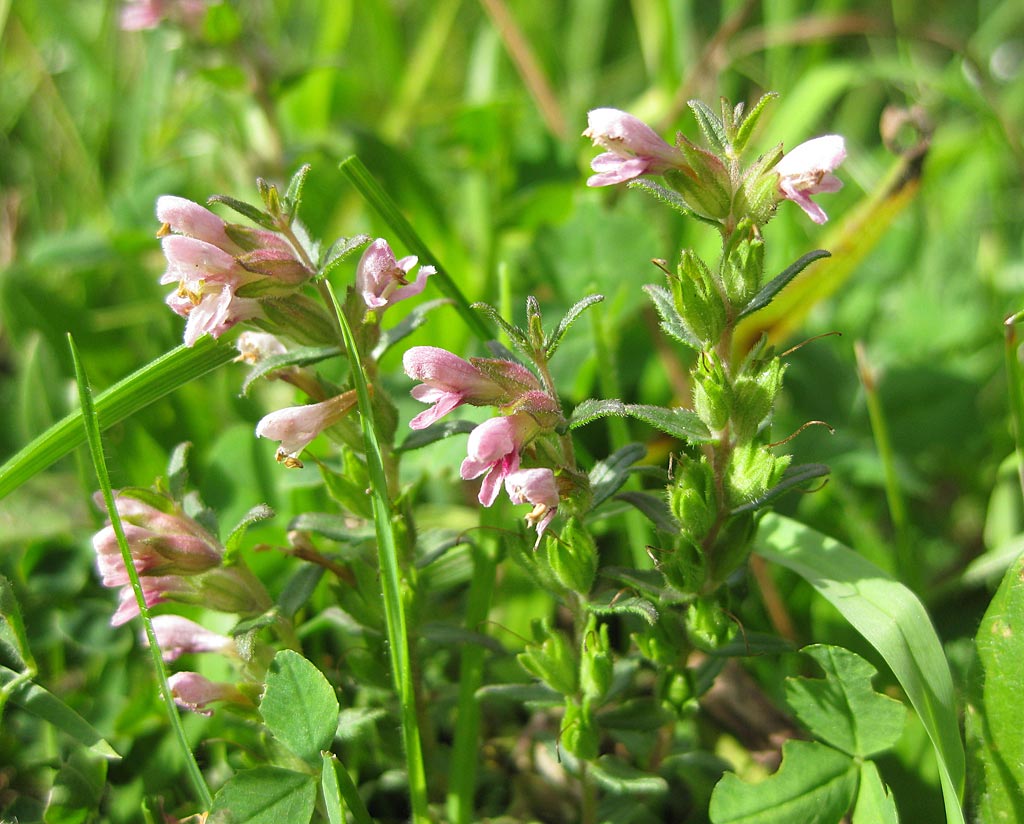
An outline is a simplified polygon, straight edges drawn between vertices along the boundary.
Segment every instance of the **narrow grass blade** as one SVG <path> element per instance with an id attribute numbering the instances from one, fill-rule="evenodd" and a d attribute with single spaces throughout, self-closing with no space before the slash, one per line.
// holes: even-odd
<path id="1" fill-rule="evenodd" d="M 837 609 L 843 616 L 880 654 L 894 673 L 924 725 L 936 753 L 948 824 L 965 824 L 960 800 L 964 789 L 965 759 L 952 680 L 943 649 L 923 605 L 911 591 L 848 547 L 793 520 L 770 513 L 762 520 L 755 546 L 757 554 L 798 574 Z"/>
<path id="2" fill-rule="evenodd" d="M 358 157 L 352 155 L 341 162 L 339 168 L 349 179 L 368 203 L 373 207 L 407 248 L 420 258 L 420 262 L 434 265 L 438 271 L 431 279 L 445 296 L 452 300 L 456 309 L 479 340 L 485 343 L 496 336 L 476 312 L 470 308 L 470 303 L 448 273 L 402 213 L 396 203 L 379 184 Z"/>
<path id="3" fill-rule="evenodd" d="M 93 403 L 99 429 L 103 431 L 187 383 L 231 361 L 237 353 L 231 348 L 205 336 L 191 348 L 180 346 L 120 381 L 95 397 Z M 56 423 L 0 466 L 0 499 L 85 442 L 86 438 L 81 411 L 75 411 Z"/>
<path id="4" fill-rule="evenodd" d="M 1005 341 L 1004 353 L 1011 413 L 1013 422 L 1013 429 L 1019 476 L 1022 491 L 1024 495 L 1024 380 L 1022 376 L 1018 350 L 1020 342 L 1017 335 L 1016 326 L 1024 316 L 1024 313 L 1015 313 L 1007 318 L 1004 323 Z"/>
<path id="5" fill-rule="evenodd" d="M 356 341 L 329 283 L 324 282 L 339 325 L 349 362 L 357 397 L 366 456 L 366 466 L 370 482 L 370 494 L 374 519 L 393 678 L 399 699 L 413 822 L 430 822 L 427 798 L 425 771 L 423 760 L 405 614 L 397 540 L 392 526 L 394 514 L 392 510 L 382 450 L 375 431 L 372 406 L 365 374 L 359 359 Z"/>
<path id="6" fill-rule="evenodd" d="M 86 373 L 73 339 L 69 334 L 68 339 L 74 364 L 81 408 L 81 422 L 84 426 L 93 464 L 104 501 L 138 605 L 153 659 L 160 690 L 169 718 L 184 759 L 185 766 L 197 796 L 206 811 L 212 808 L 213 799 L 191 750 L 178 712 L 174 702 L 158 642 L 153 629 L 138 573 L 135 567 L 115 504 L 102 446 L 100 421 L 93 400 Z"/>

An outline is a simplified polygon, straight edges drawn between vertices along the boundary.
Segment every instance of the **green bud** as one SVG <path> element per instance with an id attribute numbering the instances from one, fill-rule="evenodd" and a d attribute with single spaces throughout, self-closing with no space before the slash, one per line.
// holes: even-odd
<path id="1" fill-rule="evenodd" d="M 580 760 L 592 760 L 596 758 L 599 752 L 599 732 L 592 713 L 589 700 L 585 699 L 582 706 L 578 704 L 572 699 L 566 699 L 565 710 L 560 733 L 560 743 L 566 750 Z"/>
<path id="2" fill-rule="evenodd" d="M 753 374 L 745 374 L 736 379 L 733 385 L 734 395 L 733 418 L 733 433 L 738 442 L 745 442 L 753 438 L 762 423 L 772 410 L 776 397 L 781 387 L 785 368 L 779 358 L 773 358 L 766 362 L 761 362 L 756 365 L 757 371 Z"/>
<path id="3" fill-rule="evenodd" d="M 695 696 L 690 674 L 688 670 L 679 671 L 669 670 L 664 673 L 659 691 L 663 698 L 663 704 L 677 715 L 688 709 L 692 703 Z"/>
<path id="4" fill-rule="evenodd" d="M 559 536 L 548 535 L 545 546 L 549 566 L 556 580 L 567 589 L 585 595 L 591 590 L 598 565 L 598 555 L 596 545 L 589 533 L 576 518 L 570 518 Z"/>
<path id="5" fill-rule="evenodd" d="M 713 525 L 717 511 L 714 483 L 714 476 L 706 458 L 694 459 L 682 454 L 675 465 L 674 484 L 669 489 L 669 500 L 671 511 L 680 525 L 681 534 L 694 541 L 699 541 L 706 535 Z"/>
<path id="6" fill-rule="evenodd" d="M 698 648 L 709 652 L 719 649 L 733 638 L 737 630 L 736 623 L 722 608 L 715 598 L 701 598 L 692 603 L 686 612 L 686 623 L 688 638 Z"/>
<path id="7" fill-rule="evenodd" d="M 669 169 L 664 175 L 666 182 L 679 193 L 690 207 L 701 216 L 720 221 L 726 219 L 730 213 L 732 202 L 732 184 L 728 169 L 718 157 L 683 138 L 678 147 L 685 156 L 688 167 Z"/>
<path id="8" fill-rule="evenodd" d="M 707 347 L 719 340 L 726 323 L 726 310 L 711 272 L 703 261 L 691 250 L 684 250 L 677 268 L 677 278 L 670 279 L 676 309 L 687 325 Z"/>
<path id="9" fill-rule="evenodd" d="M 714 545 L 709 551 L 709 563 L 710 569 L 709 580 L 713 583 L 723 582 L 746 561 L 755 532 L 756 523 L 753 512 L 744 512 L 729 519 L 717 536 Z"/>
<path id="10" fill-rule="evenodd" d="M 516 657 L 519 663 L 531 674 L 537 677 L 561 695 L 574 695 L 578 689 L 578 666 L 575 654 L 568 640 L 564 634 L 552 629 L 544 622 L 535 625 L 534 632 L 536 643 L 530 645 Z"/>
<path id="11" fill-rule="evenodd" d="M 598 630 L 596 626 L 596 617 L 592 615 L 588 624 L 581 650 L 580 675 L 580 684 L 584 696 L 599 703 L 606 695 L 611 685 L 613 673 L 613 661 L 610 649 L 607 624 L 602 624 Z"/>
<path id="12" fill-rule="evenodd" d="M 726 245 L 725 264 L 723 268 L 723 279 L 728 298 L 734 306 L 744 306 L 760 290 L 764 275 L 764 242 L 757 228 L 751 224 L 750 219 L 744 219 L 738 225 Z"/>
<path id="13" fill-rule="evenodd" d="M 737 194 L 736 213 L 748 215 L 757 226 L 765 225 L 774 213 L 778 200 L 779 175 L 773 169 L 783 155 L 783 145 L 779 144 L 760 158 L 746 170 Z"/>
<path id="14" fill-rule="evenodd" d="M 728 377 L 714 353 L 705 350 L 701 355 L 698 365 L 693 374 L 694 380 L 694 410 L 713 434 L 721 429 L 728 423 L 732 410 L 732 389 Z"/>
<path id="15" fill-rule="evenodd" d="M 706 571 L 705 560 L 697 542 L 689 540 L 685 536 L 681 536 L 678 548 L 664 561 L 658 566 L 658 570 L 664 577 L 667 584 L 679 592 L 685 594 L 692 594 L 700 590 L 706 577 Z"/>
<path id="16" fill-rule="evenodd" d="M 268 299 L 261 302 L 264 317 L 258 325 L 267 331 L 286 336 L 303 345 L 337 344 L 338 336 L 333 322 L 320 305 L 304 295 L 294 293 L 286 297 Z"/>
<path id="17" fill-rule="evenodd" d="M 726 476 L 726 484 L 730 506 L 734 508 L 758 499 L 778 483 L 790 460 L 790 456 L 775 456 L 767 447 L 749 443 L 736 446 L 730 458 Z"/>

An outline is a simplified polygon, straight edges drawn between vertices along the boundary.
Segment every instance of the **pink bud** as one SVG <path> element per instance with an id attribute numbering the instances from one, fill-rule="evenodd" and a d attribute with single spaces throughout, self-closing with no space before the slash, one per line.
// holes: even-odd
<path id="1" fill-rule="evenodd" d="M 152 618 L 153 629 L 164 661 L 170 662 L 187 653 L 218 652 L 232 649 L 235 643 L 231 638 L 208 630 L 193 621 L 178 615 L 166 614 Z M 148 638 L 143 632 L 142 642 L 148 646 Z"/>
<path id="2" fill-rule="evenodd" d="M 461 465 L 460 473 L 462 478 L 468 480 L 487 474 L 481 485 L 478 499 L 483 506 L 491 506 L 496 498 L 505 477 L 519 468 L 521 448 L 538 432 L 539 426 L 529 414 L 514 414 L 507 416 L 492 418 L 478 425 L 470 434 L 467 444 L 468 455 Z"/>
<path id="3" fill-rule="evenodd" d="M 197 203 L 177 196 L 165 195 L 158 198 L 156 209 L 157 219 L 177 234 L 207 242 L 232 254 L 236 254 L 242 250 L 226 234 L 224 221 L 214 213 Z"/>
<path id="4" fill-rule="evenodd" d="M 644 174 L 659 174 L 671 168 L 685 166 L 685 161 L 680 151 L 667 143 L 646 124 L 625 112 L 611 108 L 600 108 L 588 112 L 588 127 L 582 135 L 593 140 L 594 144 L 609 151 L 594 158 L 590 166 L 597 173 L 588 179 L 587 185 L 593 187 L 608 185 L 627 181 Z"/>
<path id="5" fill-rule="evenodd" d="M 845 141 L 840 135 L 827 135 L 804 142 L 785 155 L 774 167 L 779 176 L 779 190 L 783 198 L 791 200 L 801 207 L 815 223 L 822 224 L 829 218 L 817 203 L 811 200 L 810 195 L 824 192 L 828 193 L 838 191 L 844 185 L 838 178 L 831 174 L 846 157 Z"/>
<path id="6" fill-rule="evenodd" d="M 298 454 L 322 431 L 340 420 L 357 403 L 354 389 L 323 402 L 281 409 L 266 415 L 256 426 L 256 437 L 265 437 L 281 442 L 276 455 L 278 461 L 291 468 L 301 467 L 302 463 L 298 459 Z"/>
<path id="7" fill-rule="evenodd" d="M 536 528 L 537 534 L 536 549 L 547 527 L 554 517 L 559 501 L 558 489 L 553 470 L 546 468 L 519 469 L 508 474 L 505 479 L 505 487 L 513 504 L 529 503 L 534 505 L 533 509 L 526 517 L 527 522 Z"/>
<path id="8" fill-rule="evenodd" d="M 408 256 L 396 261 L 393 251 L 384 239 L 379 238 L 368 247 L 362 256 L 357 268 L 356 277 L 356 288 L 362 297 L 368 309 L 382 311 L 396 302 L 421 293 L 425 287 L 427 278 L 436 272 L 435 266 L 421 266 L 414 282 L 410 283 L 406 276 L 418 262 L 417 256 Z"/>
<path id="9" fill-rule="evenodd" d="M 503 388 L 489 378 L 472 364 L 445 350 L 430 346 L 415 346 L 406 351 L 403 357 L 403 367 L 409 377 L 424 382 L 412 389 L 411 394 L 417 400 L 436 405 L 414 417 L 410 423 L 411 429 L 423 429 L 462 404 L 487 405 L 497 402 L 504 394 Z"/>
<path id="10" fill-rule="evenodd" d="M 213 682 L 198 673 L 185 671 L 172 674 L 168 680 L 175 703 L 182 708 L 205 715 L 211 715 L 212 711 L 205 710 L 206 706 L 215 701 L 231 701 L 237 703 L 249 703 L 236 687 L 229 684 Z"/>

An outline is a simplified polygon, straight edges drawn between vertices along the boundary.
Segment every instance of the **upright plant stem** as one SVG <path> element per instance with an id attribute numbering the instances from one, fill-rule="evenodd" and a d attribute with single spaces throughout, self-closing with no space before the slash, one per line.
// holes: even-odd
<path id="1" fill-rule="evenodd" d="M 1024 312 L 1018 312 L 1006 318 L 1004 323 L 1005 339 L 1004 353 L 1013 426 L 1013 432 L 1020 484 L 1024 496 L 1024 385 L 1022 381 L 1021 368 L 1018 353 L 1019 341 L 1016 330 L 1016 326 L 1024 316 Z"/>
<path id="2" fill-rule="evenodd" d="M 354 387 L 357 393 L 375 526 L 392 673 L 399 702 L 413 822 L 425 824 L 430 821 L 425 772 L 419 728 L 415 687 L 406 622 L 397 541 L 392 526 L 394 514 L 391 504 L 382 450 L 376 436 L 370 394 L 353 333 L 329 284 L 322 280 L 320 286 L 328 306 L 332 307 L 349 361 Z"/>
<path id="3" fill-rule="evenodd" d="M 73 338 L 67 335 L 74 363 L 82 416 L 93 464 L 104 501 L 138 607 L 151 653 L 160 690 L 170 723 L 183 756 L 187 773 L 204 810 L 211 810 L 213 798 L 191 750 L 169 685 L 160 647 L 154 631 L 138 573 L 131 554 L 114 500 L 102 445 L 98 419 L 86 373 Z"/>

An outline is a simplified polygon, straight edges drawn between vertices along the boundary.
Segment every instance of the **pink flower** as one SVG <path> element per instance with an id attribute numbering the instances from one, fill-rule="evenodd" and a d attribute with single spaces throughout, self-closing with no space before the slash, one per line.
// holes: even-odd
<path id="1" fill-rule="evenodd" d="M 211 715 L 212 711 L 205 710 L 207 705 L 215 701 L 230 701 L 236 703 L 249 703 L 237 688 L 230 684 L 213 682 L 198 673 L 185 671 L 172 674 L 167 678 L 174 701 L 178 706 L 203 715 Z"/>
<path id="2" fill-rule="evenodd" d="M 587 185 L 593 187 L 603 186 L 627 181 L 645 174 L 659 174 L 671 168 L 686 166 L 681 152 L 664 141 L 646 124 L 625 112 L 610 108 L 600 108 L 588 112 L 588 127 L 582 135 L 589 138 L 598 146 L 608 151 L 592 159 L 591 168 L 598 173 L 588 178 Z"/>
<path id="3" fill-rule="evenodd" d="M 553 471 L 547 468 L 518 469 L 505 477 L 506 489 L 513 504 L 529 503 L 534 505 L 533 509 L 526 517 L 527 522 L 536 528 L 537 538 L 534 548 L 536 549 L 547 527 L 555 515 L 559 500 L 558 488 Z"/>
<path id="4" fill-rule="evenodd" d="M 184 653 L 218 652 L 234 648 L 234 642 L 230 637 L 215 633 L 184 617 L 170 614 L 153 617 L 152 625 L 163 660 L 167 662 L 174 661 Z M 148 645 L 148 637 L 143 632 L 142 639 L 144 644 Z"/>
<path id="5" fill-rule="evenodd" d="M 277 460 L 290 468 L 301 468 L 302 464 L 297 455 L 318 435 L 325 429 L 339 421 L 356 403 L 355 391 L 351 390 L 326 401 L 318 403 L 286 408 L 271 413 L 261 419 L 256 428 L 256 437 L 265 437 L 281 442 L 276 454 Z"/>
<path id="6" fill-rule="evenodd" d="M 517 413 L 512 415 L 492 418 L 478 425 L 470 434 L 467 445 L 468 456 L 461 465 L 460 474 L 463 479 L 470 480 L 487 473 L 481 485 L 478 499 L 482 505 L 490 507 L 496 498 L 502 483 L 507 476 L 519 469 L 521 448 L 538 432 L 540 427 L 531 415 L 524 413 Z"/>
<path id="7" fill-rule="evenodd" d="M 205 13 L 208 0 L 131 0 L 122 7 L 120 15 L 120 26 L 122 30 L 130 31 L 156 28 L 165 17 L 179 19 L 183 24 L 192 25 L 197 24 Z"/>
<path id="8" fill-rule="evenodd" d="M 216 339 L 240 322 L 261 316 L 262 312 L 259 301 L 253 299 L 241 298 L 235 295 L 230 285 L 224 285 L 215 291 L 206 292 L 207 287 L 198 295 L 172 293 L 165 301 L 178 314 L 187 317 L 187 321 L 184 336 L 184 343 L 190 347 L 204 334 L 209 334 Z"/>
<path id="9" fill-rule="evenodd" d="M 835 170 L 846 157 L 845 141 L 840 135 L 827 135 L 804 142 L 785 155 L 774 167 L 779 176 L 779 190 L 783 198 L 791 200 L 801 207 L 815 223 L 822 224 L 829 218 L 817 203 L 811 200 L 810 195 L 824 192 L 828 193 L 838 191 L 844 184 L 830 172 Z"/>
<path id="10" fill-rule="evenodd" d="M 144 601 L 148 608 L 168 600 L 173 597 L 192 593 L 195 589 L 187 579 L 177 575 L 145 576 L 140 578 Z M 138 603 L 131 585 L 126 585 L 121 588 L 117 607 L 110 622 L 112 626 L 121 626 L 140 614 Z"/>
<path id="11" fill-rule="evenodd" d="M 356 277 L 356 287 L 369 310 L 384 310 L 396 302 L 421 293 L 425 287 L 427 278 L 436 272 L 435 266 L 421 266 L 414 282 L 410 283 L 406 276 L 418 262 L 417 256 L 408 256 L 396 261 L 393 251 L 384 239 L 379 238 L 368 247 L 362 256 L 357 268 Z"/>
<path id="12" fill-rule="evenodd" d="M 274 334 L 246 330 L 239 335 L 235 342 L 235 346 L 240 355 L 235 359 L 252 365 L 256 365 L 269 358 L 287 353 L 288 350 Z"/>
<path id="13" fill-rule="evenodd" d="M 409 424 L 411 429 L 423 429 L 464 403 L 478 406 L 507 404 L 522 392 L 540 387 L 536 377 L 524 367 L 510 361 L 475 359 L 469 362 L 443 349 L 429 346 L 416 346 L 407 350 L 403 358 L 403 367 L 409 377 L 423 382 L 410 391 L 415 399 L 425 403 L 434 403 L 433 407 L 418 414 Z"/>
<path id="14" fill-rule="evenodd" d="M 227 236 L 225 221 L 203 206 L 187 199 L 170 195 L 165 195 L 158 198 L 156 206 L 157 219 L 167 228 L 161 230 L 160 235 L 165 235 L 168 231 L 191 238 L 207 242 L 231 254 L 238 254 L 243 250 Z"/>
<path id="15" fill-rule="evenodd" d="M 256 280 L 258 276 L 250 273 L 238 263 L 231 254 L 209 242 L 182 235 L 168 235 L 162 239 L 162 249 L 169 265 L 161 279 L 160 284 L 180 283 L 180 289 L 188 293 L 200 293 L 205 282 L 228 285 L 235 289 L 244 284 Z"/>

